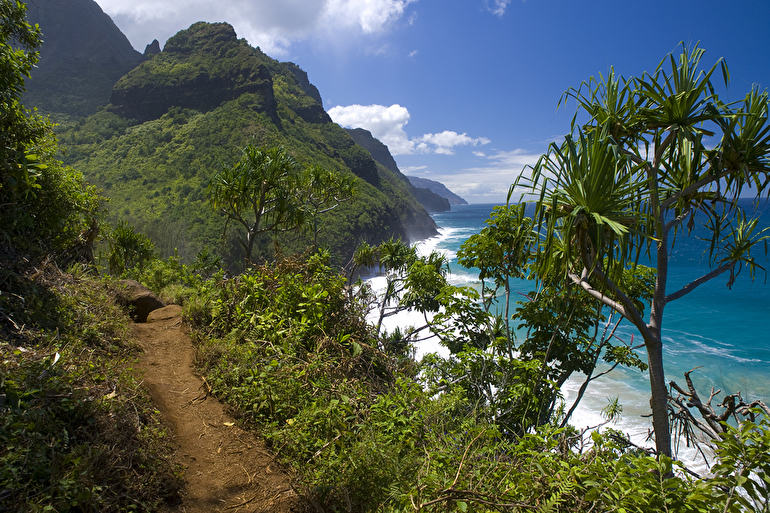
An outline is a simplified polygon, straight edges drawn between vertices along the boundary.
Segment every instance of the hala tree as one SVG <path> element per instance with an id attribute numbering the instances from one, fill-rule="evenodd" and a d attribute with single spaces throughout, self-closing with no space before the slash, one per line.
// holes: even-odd
<path id="1" fill-rule="evenodd" d="M 573 404 L 561 419 L 561 426 L 566 425 L 582 398 L 590 382 L 622 365 L 642 369 L 647 369 L 628 344 L 615 342 L 619 316 L 606 313 L 607 307 L 556 273 L 538 275 L 534 259 L 541 236 L 533 229 L 533 219 L 526 216 L 526 203 L 496 206 L 486 222 L 487 226 L 464 242 L 458 253 L 458 262 L 465 267 L 478 269 L 484 295 L 484 306 L 487 311 L 496 305 L 500 288 L 505 293 L 501 299 L 504 314 L 497 316 L 503 335 L 490 347 L 495 355 L 485 366 L 500 375 L 493 386 L 505 396 L 512 385 L 521 387 L 522 381 L 528 381 L 536 392 L 528 397 L 527 407 L 515 412 L 519 417 L 523 412 L 529 419 L 517 418 L 517 422 L 532 426 L 544 424 L 552 418 L 561 387 L 576 372 L 582 372 L 586 377 Z M 639 266 L 633 271 L 624 271 L 623 286 L 642 312 L 648 304 L 654 271 L 644 266 Z M 534 279 L 539 287 L 517 303 L 516 312 L 510 316 L 511 280 L 524 278 Z M 520 323 L 518 329 L 527 328 L 526 338 L 516 345 L 510 323 L 512 317 Z M 541 363 L 533 369 L 513 364 L 514 359 Z M 610 365 L 608 370 L 594 374 L 600 358 Z M 497 402 L 494 394 L 490 388 L 485 394 L 493 402 Z"/>
<path id="2" fill-rule="evenodd" d="M 727 104 L 720 100 L 711 78 L 720 67 L 726 84 L 730 75 L 722 59 L 706 71 L 699 68 L 704 51 L 697 47 L 665 58 L 654 72 L 626 79 L 610 71 L 607 77 L 594 78 L 564 93 L 566 99 L 575 99 L 578 108 L 571 132 L 560 145 L 554 143 L 534 167 L 531 178 L 519 179 L 537 199 L 536 225 L 544 235 L 538 260 L 541 274 L 556 272 L 629 320 L 642 336 L 648 357 L 653 423 L 657 453 L 671 456 L 671 433 L 668 415 L 668 395 L 663 366 L 662 322 L 666 305 L 716 277 L 727 273 L 729 287 L 744 267 L 752 277 L 759 266 L 751 252 L 768 237 L 736 202 L 749 192 L 758 200 L 766 196 L 770 179 L 770 133 L 767 92 L 753 88 L 742 101 Z M 676 241 L 691 235 L 696 222 L 708 229 L 710 272 L 676 290 L 668 290 L 668 258 Z M 624 271 L 635 266 L 643 253 L 654 262 L 657 273 L 649 313 L 643 312 L 620 283 Z"/>
<path id="3" fill-rule="evenodd" d="M 354 178 L 314 167 L 303 170 L 283 147 L 264 149 L 249 145 L 243 149 L 241 158 L 232 166 L 224 166 L 212 179 L 207 188 L 208 201 L 212 208 L 226 216 L 225 234 L 231 220 L 242 225 L 246 233 L 237 240 L 245 250 L 247 260 L 251 261 L 255 241 L 261 234 L 297 230 L 307 227 L 313 222 L 317 228 L 317 216 L 334 208 L 342 202 L 351 198 L 354 192 Z"/>

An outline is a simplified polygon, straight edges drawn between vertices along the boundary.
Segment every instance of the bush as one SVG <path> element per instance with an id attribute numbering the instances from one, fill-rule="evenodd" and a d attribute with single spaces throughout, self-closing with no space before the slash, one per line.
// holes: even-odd
<path id="1" fill-rule="evenodd" d="M 3 360 L 0 376 L 0 494 L 4 507 L 14 511 L 97 511 L 154 510 L 163 504 L 176 502 L 181 484 L 178 471 L 170 462 L 171 446 L 157 412 L 132 375 L 130 367 L 136 348 L 128 337 L 128 317 L 115 305 L 109 284 L 83 275 L 66 275 L 51 264 L 41 270 L 22 287 L 18 282 L 13 290 L 24 295 L 24 305 L 46 322 L 42 325 L 34 322 L 25 325 L 24 333 L 0 332 L 0 350 Z M 20 318 L 16 304 L 4 303 L 9 318 Z"/>
<path id="2" fill-rule="evenodd" d="M 318 510 L 329 511 L 629 511 L 734 511 L 750 503 L 736 499 L 750 495 L 761 508 L 762 481 L 748 484 L 744 477 L 767 469 L 766 424 L 726 436 L 717 479 L 693 480 L 678 463 L 632 450 L 614 433 L 585 435 L 570 427 L 560 429 L 547 422 L 526 434 L 514 435 L 507 425 L 522 418 L 497 423 L 496 410 L 486 407 L 464 383 L 445 384 L 437 394 L 413 378 L 415 363 L 386 354 L 363 319 L 364 307 L 330 268 L 322 254 L 307 258 L 282 259 L 272 266 L 256 267 L 231 280 L 209 280 L 186 310 L 195 327 L 199 361 L 215 394 L 236 408 L 245 424 L 257 429 L 297 477 L 296 487 Z M 506 400 L 513 404 L 525 404 L 532 394 L 526 387 L 510 386 Z M 510 416 L 526 415 L 513 407 Z M 485 378 L 467 370 L 477 382 Z M 482 365 L 482 358 L 464 364 Z"/>

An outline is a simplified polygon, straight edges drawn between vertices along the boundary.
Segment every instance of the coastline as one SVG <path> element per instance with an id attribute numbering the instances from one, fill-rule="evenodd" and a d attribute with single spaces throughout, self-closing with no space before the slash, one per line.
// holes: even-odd
<path id="1" fill-rule="evenodd" d="M 616 369 L 610 374 L 593 381 L 570 420 L 570 424 L 579 429 L 602 425 L 601 429 L 610 428 L 627 433 L 634 444 L 645 447 L 654 447 L 653 443 L 649 436 L 651 431 L 648 382 L 646 373 L 624 369 Z M 450 260 L 450 281 L 457 285 L 470 285 L 479 283 L 476 276 L 466 270 L 458 268 L 456 261 L 456 249 L 474 230 L 443 225 L 439 221 L 439 235 L 416 243 L 420 255 L 436 250 L 444 253 Z M 685 441 L 680 439 L 678 457 L 690 470 L 702 474 L 708 471 L 708 466 L 696 448 L 686 447 Z M 386 319 L 384 326 L 389 330 L 410 326 L 422 321 L 421 314 L 405 312 Z M 624 412 L 619 419 L 606 423 L 601 414 L 610 397 L 618 397 Z M 428 353 L 434 352 L 445 358 L 450 352 L 435 340 L 425 340 L 416 347 L 416 355 L 418 359 Z M 571 405 L 584 379 L 583 375 L 575 375 L 565 385 L 562 390 L 567 410 Z M 738 363 L 743 357 L 732 355 L 723 347 L 715 347 L 713 341 L 703 341 L 701 345 L 710 349 L 715 358 L 733 358 Z M 671 363 L 680 364 L 671 355 L 681 350 L 674 342 L 667 340 L 667 356 Z M 367 280 L 375 291 L 384 287 L 384 277 L 374 277 Z M 682 382 L 682 376 L 667 369 L 667 378 Z M 707 395 L 708 389 L 698 385 L 699 390 Z M 688 345 L 689 339 L 678 345 Z M 688 360 L 694 355 L 688 353 Z"/>

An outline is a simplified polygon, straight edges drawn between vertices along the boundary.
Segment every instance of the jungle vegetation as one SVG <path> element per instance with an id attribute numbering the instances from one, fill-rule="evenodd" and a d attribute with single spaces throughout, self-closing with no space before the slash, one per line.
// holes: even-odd
<path id="1" fill-rule="evenodd" d="M 120 219 L 150 237 L 163 257 L 177 254 L 188 264 L 201 249 L 219 254 L 231 269 L 242 269 L 246 251 L 234 237 L 221 238 L 226 215 L 212 211 L 205 194 L 210 182 L 223 168 L 235 166 L 245 147 L 268 148 L 283 146 L 290 158 L 303 168 L 317 167 L 357 182 L 355 197 L 317 218 L 317 233 L 298 232 L 276 237 L 262 237 L 255 242 L 261 255 L 274 255 L 276 241 L 288 255 L 316 242 L 331 249 L 336 265 L 345 265 L 360 242 L 378 243 L 392 236 L 406 240 L 435 235 L 435 224 L 413 196 L 407 182 L 379 164 L 324 113 L 316 88 L 299 80 L 304 73 L 293 64 L 277 62 L 238 38 L 230 25 L 199 23 L 169 39 L 162 52 L 151 57 L 118 81 L 113 91 L 113 103 L 93 115 L 62 127 L 57 131 L 65 151 L 63 161 L 79 170 L 110 199 L 109 221 L 114 224 Z"/>
<path id="2" fill-rule="evenodd" d="M 214 253 L 199 250 L 191 263 L 157 250 L 150 239 L 127 223 L 95 235 L 103 215 L 99 191 L 63 162 L 50 123 L 26 110 L 18 101 L 41 39 L 38 30 L 25 22 L 23 3 L 2 0 L 0 57 L 5 145 L 1 165 L 0 310 L 0 499 L 3 508 L 21 511 L 158 511 L 178 500 L 183 475 L 171 465 L 165 430 L 129 370 L 129 358 L 137 350 L 126 334 L 127 318 L 119 308 L 113 280 L 92 251 L 98 235 L 109 241 L 106 258 L 113 273 L 138 278 L 167 300 L 182 304 L 198 350 L 197 364 L 216 395 L 236 410 L 243 426 L 261 433 L 281 463 L 293 472 L 295 488 L 315 511 L 536 511 L 733 512 L 770 510 L 770 413 L 764 403 L 735 403 L 733 423 L 718 422 L 710 475 L 694 476 L 664 450 L 650 453 L 633 446 L 623 434 L 608 428 L 580 431 L 570 426 L 558 392 L 564 376 L 576 370 L 590 373 L 600 359 L 611 365 L 644 366 L 628 346 L 606 344 L 602 330 L 617 308 L 594 290 L 610 292 L 640 313 L 653 308 L 661 272 L 626 264 L 609 275 L 616 288 L 592 289 L 581 284 L 618 264 L 613 250 L 593 257 L 582 281 L 552 263 L 584 264 L 584 254 L 624 237 L 618 220 L 597 212 L 580 218 L 556 259 L 557 234 L 567 223 L 548 223 L 553 212 L 574 213 L 563 201 L 529 219 L 520 205 L 507 205 L 494 210 L 484 231 L 464 245 L 461 259 L 479 269 L 486 285 L 481 291 L 451 285 L 442 255 L 419 255 L 414 247 L 394 239 L 358 246 L 351 264 L 382 270 L 389 290 L 379 296 L 341 272 L 325 245 L 289 256 L 277 255 L 228 276 Z M 170 152 L 176 116 L 203 131 L 203 117 L 225 113 L 173 109 L 154 120 L 137 125 L 106 109 L 66 134 L 115 157 L 124 136 L 148 143 L 168 128 L 171 140 L 161 147 Z M 541 296 L 537 309 L 523 303 L 514 313 L 497 307 L 491 299 L 512 277 L 532 276 Z M 388 333 L 366 319 L 373 311 L 378 319 L 401 307 L 423 312 L 426 327 Z M 433 355 L 416 362 L 412 344 L 430 329 L 450 351 L 448 359 Z M 181 174 L 186 168 L 163 159 L 163 151 L 142 157 L 147 166 L 157 157 L 158 173 Z M 531 326 L 523 342 L 511 335 L 510 320 Z M 294 156 L 301 164 L 310 146 L 300 144 Z M 728 118 L 743 126 L 754 118 L 747 114 Z M 233 147 L 223 160 L 235 162 L 240 154 Z M 130 184 L 133 168 L 118 164 Z M 545 189 L 544 198 L 573 188 Z M 621 413 L 615 406 L 606 411 L 608 419 Z M 102 126 L 105 135 L 86 142 Z M 188 163 L 196 160 L 195 148 L 189 148 Z M 589 187 L 579 176 L 574 189 Z M 606 231 L 590 223 L 605 221 Z M 767 121 L 766 109 L 756 119 Z"/>

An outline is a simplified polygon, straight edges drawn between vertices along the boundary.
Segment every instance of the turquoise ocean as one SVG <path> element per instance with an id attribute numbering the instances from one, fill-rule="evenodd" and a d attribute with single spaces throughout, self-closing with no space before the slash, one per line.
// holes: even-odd
<path id="1" fill-rule="evenodd" d="M 759 269 L 752 283 L 745 267 L 730 291 L 726 285 L 728 277 L 726 273 L 703 285 L 684 297 L 667 305 L 663 322 L 664 360 L 667 381 L 673 380 L 684 386 L 684 373 L 700 366 L 692 375 L 703 400 L 707 399 L 713 387 L 727 393 L 741 392 L 744 399 L 770 399 L 770 276 Z M 580 429 L 603 422 L 600 413 L 611 397 L 617 397 L 623 408 L 622 419 L 609 426 L 628 432 L 636 443 L 644 443 L 650 428 L 649 411 L 649 385 L 647 373 L 620 368 L 592 383 L 571 423 Z M 435 249 L 446 254 L 450 262 L 451 281 L 455 284 L 480 286 L 477 274 L 456 264 L 456 253 L 465 240 L 482 229 L 494 205 L 476 204 L 451 207 L 451 211 L 432 215 L 440 230 L 440 235 L 419 243 L 422 253 Z M 708 243 L 691 236 L 678 238 L 670 262 L 669 293 L 708 272 Z M 759 218 L 761 227 L 770 226 L 770 205 L 763 203 L 755 210 L 749 200 L 740 200 L 745 208 Z M 620 339 L 642 341 L 633 326 L 623 322 L 617 332 Z M 533 290 L 533 282 L 521 281 L 514 284 L 512 301 L 522 300 L 520 295 Z M 568 408 L 582 381 L 579 375 L 565 387 L 564 394 Z M 763 246 L 754 253 L 759 264 L 770 270 Z M 418 354 L 443 349 L 429 342 L 423 347 L 418 347 Z M 696 456 L 685 451 L 679 455 L 686 461 Z M 400 324 L 409 324 L 407 316 L 393 322 Z M 644 350 L 640 349 L 640 356 L 646 361 Z"/>

